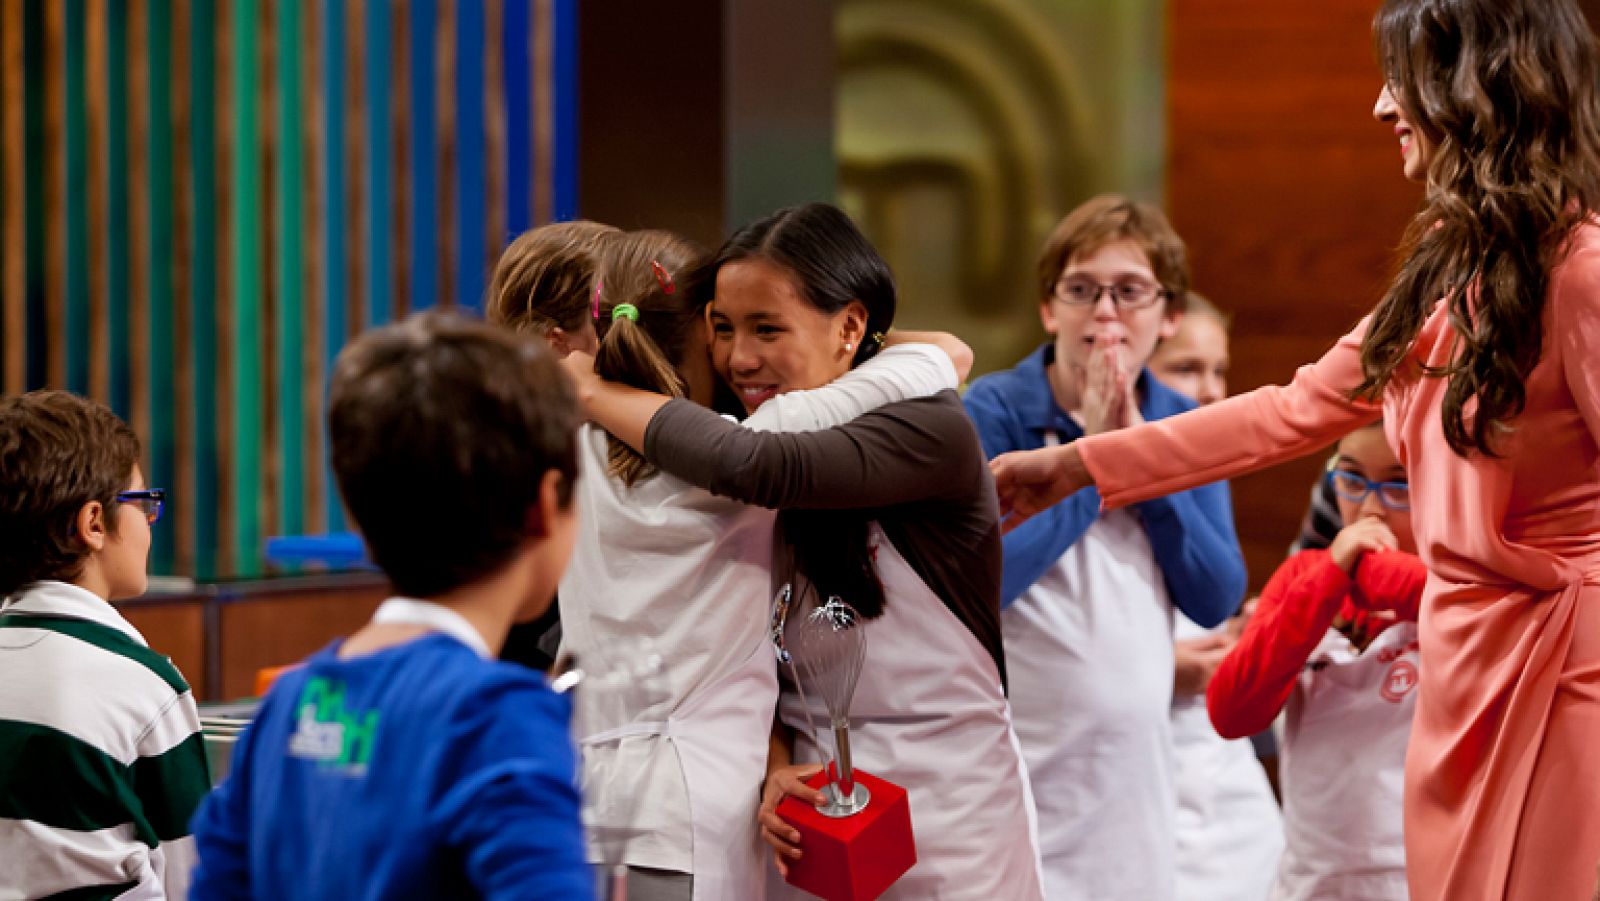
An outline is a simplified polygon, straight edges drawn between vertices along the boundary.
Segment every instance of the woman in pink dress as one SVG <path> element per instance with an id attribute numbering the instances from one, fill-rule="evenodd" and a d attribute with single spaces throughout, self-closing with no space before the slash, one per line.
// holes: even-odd
<path id="1" fill-rule="evenodd" d="M 1396 129 L 1407 177 L 1427 181 L 1426 199 L 1409 232 L 1403 265 L 1379 306 L 1317 363 L 1302 368 L 1287 387 L 1266 387 L 1169 419 L 992 461 L 1003 508 L 1017 521 L 1090 484 L 1112 508 L 1238 475 L 1318 450 L 1382 414 L 1390 441 L 1410 474 L 1418 548 L 1429 569 L 1420 625 L 1424 672 L 1406 769 L 1405 824 L 1410 890 L 1416 901 L 1491 899 L 1586 901 L 1595 896 L 1600 849 L 1600 496 L 1600 100 L 1600 51 L 1574 0 L 1387 0 L 1374 27 L 1387 81 L 1373 114 Z"/>

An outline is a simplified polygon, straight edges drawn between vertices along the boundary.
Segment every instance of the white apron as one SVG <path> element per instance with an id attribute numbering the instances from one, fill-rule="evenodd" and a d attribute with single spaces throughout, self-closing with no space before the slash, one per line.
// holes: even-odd
<path id="1" fill-rule="evenodd" d="M 1420 670 L 1416 624 L 1403 622 L 1384 631 L 1358 656 L 1342 634 L 1330 629 L 1301 674 L 1286 707 L 1286 727 L 1280 762 L 1287 844 L 1272 898 L 1276 901 L 1406 901 L 1408 894 L 1405 872 L 1402 815 L 1403 773 Z"/>
<path id="2" fill-rule="evenodd" d="M 1176 897 L 1182 901 L 1264 901 L 1274 882 L 1284 844 L 1283 819 L 1267 778 L 1249 739 L 1230 741 L 1219 736 L 1210 721 L 1203 695 L 1173 698 L 1171 717 L 1176 773 Z M 1198 639 L 1212 634 L 1179 613 L 1175 617 L 1174 640 Z"/>
<path id="3" fill-rule="evenodd" d="M 1029 789 L 996 666 L 988 652 L 906 562 L 875 523 L 868 538 L 875 548 L 875 568 L 888 598 L 883 616 L 867 624 L 866 660 L 851 707 L 850 736 L 855 765 L 900 786 L 908 791 L 918 862 L 881 897 L 895 901 L 1035 901 L 1042 898 L 1034 814 Z M 823 760 L 793 688 L 781 695 L 780 715 L 796 732 L 795 762 L 819 762 Z M 773 870 L 768 895 L 774 899 L 808 899 L 812 896 L 785 884 Z M 814 691 L 806 694 L 818 727 L 826 730 L 826 711 Z M 831 753 L 831 736 L 823 741 Z"/>
<path id="4" fill-rule="evenodd" d="M 1103 514 L 1052 568 L 1001 614 L 1014 720 L 1037 803 L 1046 892 L 1051 901 L 1168 901 L 1174 899 L 1175 807 L 1170 711 L 1173 678 L 1172 607 L 1145 532 L 1133 511 L 1119 510 Z"/>
<path id="5" fill-rule="evenodd" d="M 577 728 L 583 753 L 594 861 L 693 873 L 695 901 L 761 901 L 768 863 L 755 824 L 777 694 L 776 664 L 767 640 L 773 512 L 715 497 L 662 473 L 628 488 L 605 475 L 605 434 L 586 427 L 579 435 L 584 476 L 577 481 L 580 536 L 560 589 L 564 646 L 594 678 L 577 688 Z M 647 648 L 662 657 L 663 684 L 652 704 L 626 692 L 604 691 L 596 684 Z M 602 859 L 621 850 L 621 861 Z"/>
<path id="6" fill-rule="evenodd" d="M 715 497 L 665 473 L 627 487 L 606 475 L 606 433 L 586 426 L 581 431 L 580 534 L 560 590 L 564 643 L 584 669 L 604 674 L 627 662 L 614 659 L 647 642 L 666 664 L 666 698 L 650 705 L 608 703 L 593 690 L 578 689 L 578 706 L 590 803 L 614 802 L 590 816 L 595 823 L 628 823 L 623 863 L 694 874 L 694 901 L 762 901 L 770 854 L 760 839 L 756 820 L 778 690 L 774 656 L 768 640 L 774 512 Z M 932 345 L 906 344 L 890 348 L 824 387 L 773 397 L 744 423 L 747 428 L 772 431 L 814 430 L 838 425 L 880 405 L 955 388 L 960 380 L 947 354 Z M 591 859 L 618 844 L 602 836 Z"/>

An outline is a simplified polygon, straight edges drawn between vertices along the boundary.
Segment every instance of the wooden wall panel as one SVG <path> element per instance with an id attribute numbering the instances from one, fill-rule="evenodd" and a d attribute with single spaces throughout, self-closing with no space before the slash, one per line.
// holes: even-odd
<path id="1" fill-rule="evenodd" d="M 169 657 L 190 684 L 194 697 L 198 700 L 211 699 L 212 687 L 207 679 L 205 619 L 205 605 L 201 599 L 187 597 L 169 602 L 143 602 L 119 605 L 120 612 L 144 637 L 152 649 Z"/>
<path id="2" fill-rule="evenodd" d="M 224 602 L 220 609 L 219 648 L 221 665 L 220 684 L 214 687 L 212 697 L 223 701 L 253 695 L 257 670 L 298 662 L 336 638 L 353 633 L 365 624 L 389 591 L 385 584 L 303 591 L 268 591 Z"/>
<path id="3" fill-rule="evenodd" d="M 1314 4 L 1261 0 L 1170 0 L 1168 205 L 1175 224 L 1190 246 L 1197 287 L 1234 315 L 1232 390 L 1289 380 L 1298 365 L 1312 361 L 1381 297 L 1404 226 L 1420 199 L 1420 188 L 1402 179 L 1398 146 L 1390 129 L 1374 121 L 1370 113 L 1381 83 L 1370 39 L 1374 0 L 1329 0 Z M 1284 465 L 1233 483 L 1239 532 L 1256 588 L 1270 576 L 1296 531 L 1320 457 Z"/>

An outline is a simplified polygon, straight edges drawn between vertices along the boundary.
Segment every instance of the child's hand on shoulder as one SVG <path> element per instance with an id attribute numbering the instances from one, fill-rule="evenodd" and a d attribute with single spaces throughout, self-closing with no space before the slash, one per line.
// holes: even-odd
<path id="1" fill-rule="evenodd" d="M 1347 526 L 1340 531 L 1329 548 L 1330 559 L 1337 567 L 1348 575 L 1353 575 L 1357 564 L 1365 553 L 1398 549 L 1398 542 L 1392 531 L 1382 520 L 1374 518 L 1363 518 Z"/>

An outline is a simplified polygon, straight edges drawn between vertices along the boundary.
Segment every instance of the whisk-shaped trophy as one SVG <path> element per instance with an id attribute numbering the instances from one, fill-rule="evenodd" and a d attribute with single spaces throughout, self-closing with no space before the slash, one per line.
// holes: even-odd
<path id="1" fill-rule="evenodd" d="M 833 757 L 808 783 L 822 791 L 825 801 L 814 807 L 790 796 L 779 805 L 778 813 L 801 832 L 802 859 L 790 863 L 787 882 L 828 901 L 864 901 L 878 897 L 916 862 L 908 799 L 903 788 L 855 768 L 850 741 L 850 707 L 865 660 L 867 624 L 855 609 L 835 595 L 812 605 L 809 610 L 790 619 L 792 589 L 786 585 L 775 600 L 773 637 L 780 662 L 788 664 L 813 738 L 820 753 L 827 754 L 812 713 L 812 697 L 821 703 L 832 739 Z"/>
<path id="2" fill-rule="evenodd" d="M 817 809 L 826 816 L 838 818 L 851 815 L 865 808 L 871 799 L 870 789 L 855 780 L 849 737 L 849 710 L 865 657 L 865 625 L 853 607 L 834 596 L 791 625 L 786 641 L 792 664 L 801 676 L 795 680 L 801 692 L 812 692 L 818 696 L 828 716 L 834 747 L 833 759 L 828 767 L 827 804 Z"/>

